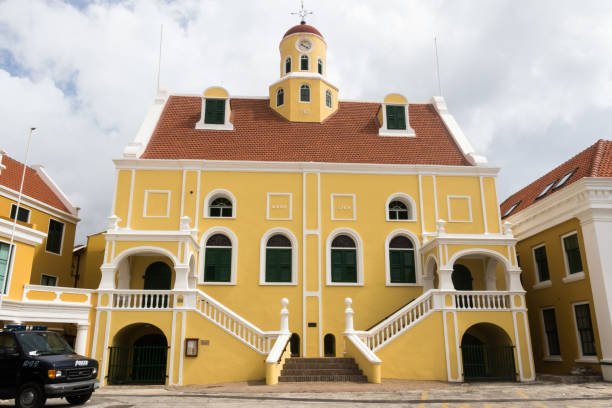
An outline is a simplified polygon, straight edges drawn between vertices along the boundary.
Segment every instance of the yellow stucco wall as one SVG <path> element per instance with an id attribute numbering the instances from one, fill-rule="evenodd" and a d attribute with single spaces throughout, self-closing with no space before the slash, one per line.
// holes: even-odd
<path id="1" fill-rule="evenodd" d="M 588 301 L 598 357 L 601 358 L 601 350 L 586 258 L 580 224 L 577 219 L 571 219 L 519 242 L 516 247 L 522 270 L 523 285 L 527 292 L 527 303 L 529 320 L 533 342 L 533 353 L 537 371 L 541 372 L 559 374 L 567 374 L 576 366 L 584 366 L 599 371 L 599 365 L 575 361 L 581 358 L 572 303 Z M 561 237 L 573 231 L 577 233 L 585 279 L 564 283 L 563 278 L 567 277 Z M 542 309 L 554 306 L 562 361 L 551 361 L 547 357 L 546 339 L 543 326 Z M 533 248 L 545 243 L 551 286 L 546 288 L 537 289 L 533 287 L 537 282 Z"/>

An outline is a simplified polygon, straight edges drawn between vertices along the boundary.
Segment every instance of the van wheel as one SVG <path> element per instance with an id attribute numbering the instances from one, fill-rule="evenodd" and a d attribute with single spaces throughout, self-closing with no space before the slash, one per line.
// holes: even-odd
<path id="1" fill-rule="evenodd" d="M 88 392 L 88 393 L 77 395 L 67 396 L 66 398 L 67 402 L 71 405 L 81 405 L 88 401 L 90 398 L 92 394 L 92 392 Z"/>
<path id="2" fill-rule="evenodd" d="M 15 400 L 15 404 L 17 408 L 40 408 L 44 406 L 46 399 L 41 387 L 38 383 L 33 382 L 29 382 L 22 385 L 19 389 Z"/>

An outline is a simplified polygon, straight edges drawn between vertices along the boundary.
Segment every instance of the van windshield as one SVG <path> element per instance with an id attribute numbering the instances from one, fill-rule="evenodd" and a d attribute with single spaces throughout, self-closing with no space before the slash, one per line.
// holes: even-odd
<path id="1" fill-rule="evenodd" d="M 58 334 L 51 332 L 37 332 L 33 331 L 29 332 L 16 333 L 17 339 L 25 353 L 29 355 L 41 355 L 64 354 L 68 354 L 74 352 L 70 345 L 60 336 Z"/>

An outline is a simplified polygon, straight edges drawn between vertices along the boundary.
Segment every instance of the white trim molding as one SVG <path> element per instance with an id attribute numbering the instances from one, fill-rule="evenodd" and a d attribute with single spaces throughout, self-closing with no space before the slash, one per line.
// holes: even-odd
<path id="1" fill-rule="evenodd" d="M 357 216 L 356 207 L 356 196 L 354 193 L 348 194 L 332 193 L 330 197 L 331 201 L 331 221 L 356 221 L 356 214 Z M 352 197 L 352 214 L 353 212 L 352 218 L 337 218 L 335 215 L 335 197 Z M 339 210 L 347 210 L 345 207 Z"/>
<path id="2" fill-rule="evenodd" d="M 325 254 L 326 262 L 326 286 L 363 286 L 364 282 L 363 244 L 360 235 L 355 230 L 348 228 L 338 228 L 331 232 L 326 239 L 326 250 Z M 342 282 L 332 282 L 331 273 L 332 275 L 331 260 L 331 243 L 338 235 L 347 235 L 355 241 L 357 276 L 357 282 L 352 283 Z"/>
<path id="3" fill-rule="evenodd" d="M 145 218 L 169 218 L 170 214 L 171 192 L 170 190 L 144 190 L 144 201 L 142 217 Z M 158 194 L 166 194 L 166 211 L 165 215 L 147 215 L 148 205 L 148 197 L 149 193 Z"/>
<path id="4" fill-rule="evenodd" d="M 135 139 L 126 146 L 123 152 L 123 157 L 127 159 L 136 159 L 144 152 L 155 129 L 168 100 L 170 94 L 168 89 L 159 89 L 153 104 L 149 109 L 146 116 L 137 133 Z"/>
<path id="5" fill-rule="evenodd" d="M 267 220 L 292 220 L 293 216 L 293 197 L 292 193 L 284 193 L 268 192 L 267 194 L 266 217 Z M 289 198 L 288 208 L 289 212 L 289 217 L 287 218 L 274 218 L 270 217 L 270 197 L 274 197 L 272 196 L 288 196 Z"/>
<path id="6" fill-rule="evenodd" d="M 386 286 L 423 286 L 423 272 L 421 268 L 421 256 L 419 239 L 415 234 L 410 231 L 402 229 L 397 229 L 388 234 L 385 240 L 385 264 Z M 398 236 L 403 236 L 407 238 L 412 242 L 413 246 L 414 257 L 415 279 L 415 283 L 392 283 L 390 276 L 390 256 L 389 258 L 390 247 L 389 247 L 391 240 Z"/>
<path id="7" fill-rule="evenodd" d="M 32 246 L 39 246 L 47 236 L 47 233 L 42 232 L 19 224 L 18 222 L 15 227 L 14 241 L 26 244 Z M 13 222 L 2 218 L 0 218 L 0 238 L 4 238 L 10 241 L 11 233 L 12 235 Z"/>
<path id="8" fill-rule="evenodd" d="M 237 215 L 237 201 L 235 197 L 229 190 L 223 189 L 216 189 L 209 192 L 206 196 L 204 200 L 203 213 L 203 218 L 222 219 L 235 219 Z M 211 217 L 209 214 L 209 210 L 210 202 L 217 198 L 225 198 L 229 200 L 232 204 L 232 217 Z"/>
<path id="9" fill-rule="evenodd" d="M 416 222 L 417 220 L 416 214 L 417 210 L 416 202 L 409 194 L 401 192 L 397 192 L 390 195 L 387 199 L 385 203 L 385 215 L 386 221 L 395 222 Z M 393 220 L 389 218 L 389 206 L 392 201 L 400 201 L 406 205 L 409 209 L 409 218 L 405 220 Z"/>
<path id="10" fill-rule="evenodd" d="M 200 253 L 198 269 L 198 284 L 205 285 L 215 285 L 219 286 L 228 285 L 236 285 L 237 279 L 237 263 L 238 243 L 238 239 L 234 232 L 225 227 L 217 226 L 218 227 L 213 227 L 204 232 L 200 241 Z M 206 242 L 214 234 L 221 234 L 227 236 L 232 243 L 231 252 L 231 259 L 230 282 L 208 282 L 204 280 L 204 271 L 206 252 Z"/>
<path id="11" fill-rule="evenodd" d="M 298 277 L 298 241 L 294 234 L 289 230 L 285 228 L 274 228 L 267 231 L 262 237 L 260 244 L 260 275 L 259 284 L 263 286 L 296 286 Z M 267 243 L 270 238 L 275 235 L 281 235 L 289 239 L 291 243 L 291 282 L 266 282 L 266 265 Z"/>
<path id="12" fill-rule="evenodd" d="M 471 196 L 455 195 L 447 195 L 448 222 L 457 223 L 469 223 L 473 222 L 473 215 L 471 201 Z M 458 199 L 467 200 L 468 208 L 469 218 L 466 220 L 453 219 L 451 208 L 451 199 Z"/>

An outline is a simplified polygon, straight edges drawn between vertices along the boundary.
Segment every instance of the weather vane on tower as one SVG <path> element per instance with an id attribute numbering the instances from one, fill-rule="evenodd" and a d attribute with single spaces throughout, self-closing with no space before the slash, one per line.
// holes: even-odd
<path id="1" fill-rule="evenodd" d="M 301 2 L 301 9 L 297 12 L 293 12 L 289 14 L 293 15 L 297 15 L 300 16 L 301 22 L 301 24 L 306 24 L 305 17 L 310 14 L 314 14 L 313 13 L 312 11 L 308 11 L 304 9 L 304 4 L 303 0 Z"/>

